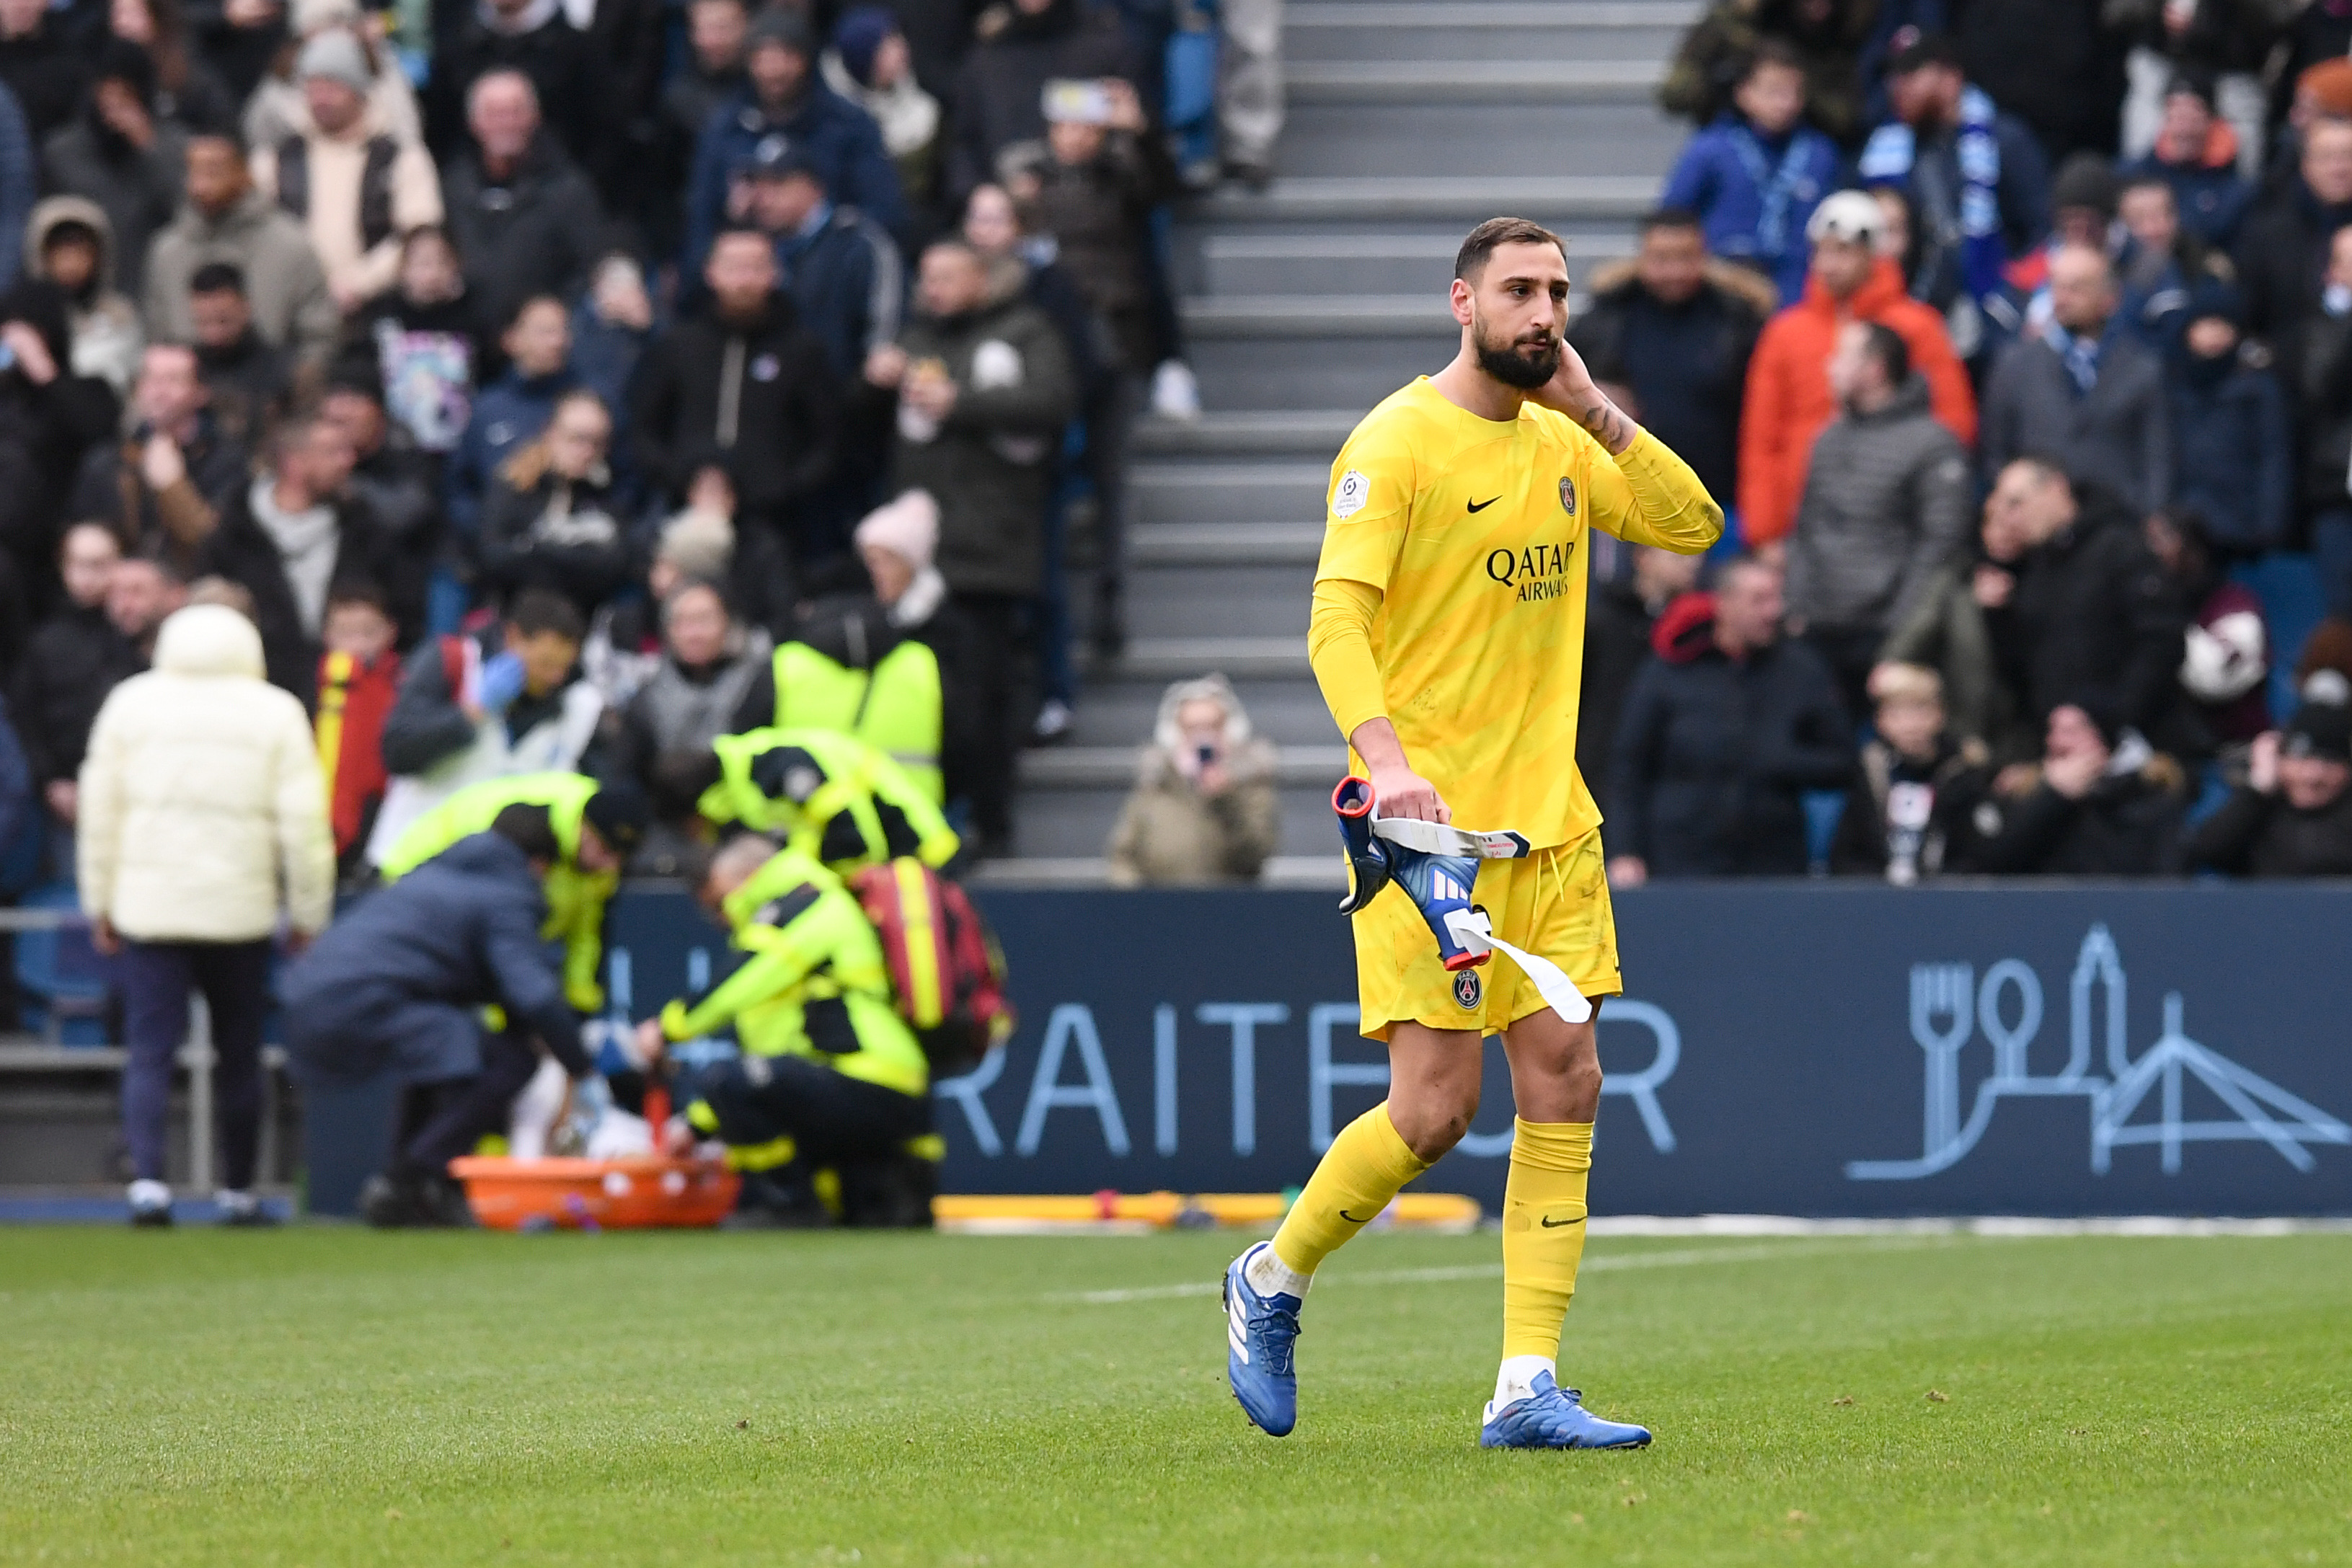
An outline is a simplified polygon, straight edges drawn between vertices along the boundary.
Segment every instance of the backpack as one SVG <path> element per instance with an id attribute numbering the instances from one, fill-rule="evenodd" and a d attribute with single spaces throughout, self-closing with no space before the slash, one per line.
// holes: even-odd
<path id="1" fill-rule="evenodd" d="M 1017 1020 L 1006 993 L 1006 967 L 1001 947 L 964 891 L 914 858 L 907 857 L 860 869 L 845 880 L 880 938 L 898 1009 L 912 1029 L 929 1063 L 934 1081 L 971 1072 L 1010 1037 Z"/>

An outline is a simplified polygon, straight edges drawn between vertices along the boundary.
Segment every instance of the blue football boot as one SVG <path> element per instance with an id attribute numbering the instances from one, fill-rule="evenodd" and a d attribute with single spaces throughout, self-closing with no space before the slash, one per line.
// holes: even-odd
<path id="1" fill-rule="evenodd" d="M 1232 1391 L 1252 1423 L 1269 1435 L 1282 1437 L 1295 1427 L 1297 1416 L 1297 1382 L 1293 1363 L 1294 1343 L 1300 1330 L 1301 1299 L 1286 1293 L 1262 1296 L 1250 1286 L 1244 1270 L 1254 1256 L 1271 1242 L 1260 1242 L 1237 1258 L 1225 1271 L 1223 1291 L 1228 1320 L 1228 1375 Z"/>
<path id="2" fill-rule="evenodd" d="M 1538 1373 L 1532 1384 L 1533 1393 L 1497 1410 L 1491 1401 L 1486 1406 L 1479 1441 L 1482 1448 L 1635 1448 L 1648 1446 L 1654 1438 L 1650 1430 L 1638 1425 L 1604 1420 L 1583 1409 L 1578 1390 L 1560 1388 L 1550 1373 Z"/>

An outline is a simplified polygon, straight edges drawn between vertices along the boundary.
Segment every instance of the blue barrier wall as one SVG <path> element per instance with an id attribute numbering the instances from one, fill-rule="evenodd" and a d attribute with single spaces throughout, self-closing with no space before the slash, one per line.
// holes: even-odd
<path id="1" fill-rule="evenodd" d="M 1592 1202 L 1599 1213 L 1769 1212 L 1814 1215 L 2352 1213 L 2352 975 L 2344 959 L 2352 890 L 2224 887 L 1891 890 L 1874 885 L 1751 883 L 1650 888 L 1618 901 L 1629 994 L 1601 1013 L 1606 1089 Z M 940 1087 L 937 1108 L 954 1191 L 1271 1190 L 1302 1182 L 1331 1132 L 1381 1096 L 1381 1048 L 1357 1036 L 1349 929 L 1328 894 L 994 891 L 980 897 L 1007 951 L 1022 1028 L 978 1075 Z M 625 989 L 639 1015 L 724 957 L 723 941 L 682 896 L 635 893 L 615 904 L 615 946 L 627 952 Z M 1485 1105 L 1472 1135 L 1425 1182 L 1499 1203 L 1512 1120 L 1500 1046 L 1489 1044 Z"/>

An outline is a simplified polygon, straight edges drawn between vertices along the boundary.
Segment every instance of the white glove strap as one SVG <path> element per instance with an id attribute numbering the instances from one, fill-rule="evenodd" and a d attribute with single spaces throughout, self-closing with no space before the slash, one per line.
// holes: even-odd
<path id="1" fill-rule="evenodd" d="M 1374 818 L 1370 828 L 1375 835 L 1407 849 L 1435 855 L 1483 859 L 1520 859 L 1530 854 L 1529 841 L 1521 834 L 1509 831 L 1483 832 L 1411 818 Z"/>
<path id="2" fill-rule="evenodd" d="M 1516 962 L 1544 999 L 1563 1020 L 1572 1024 L 1587 1022 L 1592 1016 L 1591 1005 L 1565 973 L 1549 960 L 1522 950 L 1495 936 L 1486 915 L 1475 910 L 1460 909 L 1450 912 L 1446 918 L 1449 930 L 1465 949 L 1474 953 L 1498 951 Z"/>

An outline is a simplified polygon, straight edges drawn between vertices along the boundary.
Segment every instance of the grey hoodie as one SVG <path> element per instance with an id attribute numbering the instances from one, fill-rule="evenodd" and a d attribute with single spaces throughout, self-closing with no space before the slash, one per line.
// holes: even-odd
<path id="1" fill-rule="evenodd" d="M 1932 416 L 1927 381 L 1915 372 L 1885 408 L 1870 414 L 1843 413 L 1822 430 L 1813 448 L 1805 488 L 1788 549 L 1787 600 L 1790 616 L 1823 629 L 1885 631 L 1908 616 L 1932 577 L 1960 548 L 1969 525 L 1972 485 L 1965 455 L 1957 439 Z"/>

